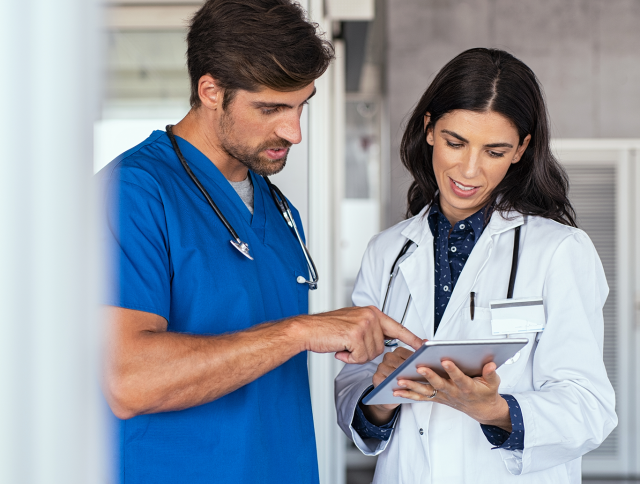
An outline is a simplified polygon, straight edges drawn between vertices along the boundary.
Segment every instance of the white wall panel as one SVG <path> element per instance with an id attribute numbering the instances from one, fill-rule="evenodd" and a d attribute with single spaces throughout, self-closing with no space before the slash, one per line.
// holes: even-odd
<path id="1" fill-rule="evenodd" d="M 602 261 L 610 291 L 604 310 L 605 327 L 604 334 L 604 362 L 616 394 L 619 425 L 599 448 L 586 455 L 583 461 L 583 471 L 584 475 L 614 476 L 630 476 L 638 472 L 635 456 L 637 436 L 635 408 L 636 356 L 637 348 L 634 337 L 635 326 L 633 301 L 635 289 L 633 236 L 637 221 L 634 215 L 635 193 L 632 174 L 636 167 L 632 163 L 632 154 L 634 147 L 640 145 L 640 141 L 630 140 L 558 140 L 554 143 L 559 159 L 568 171 L 570 182 L 570 198 L 578 215 L 578 224 L 591 238 Z"/>
<path id="2" fill-rule="evenodd" d="M 0 305 L 2 309 L 0 347 L 0 483 L 25 483 L 91 484 L 107 482 L 98 370 L 100 322 L 96 315 L 97 247 L 92 195 L 92 125 L 100 98 L 97 2 L 84 0 L 3 0 L 0 4 L 0 113 L 0 141 L 2 148 L 0 186 Z"/>

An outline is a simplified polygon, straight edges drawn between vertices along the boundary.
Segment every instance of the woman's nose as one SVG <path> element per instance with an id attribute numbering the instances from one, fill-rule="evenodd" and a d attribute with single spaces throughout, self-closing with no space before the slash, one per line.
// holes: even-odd
<path id="1" fill-rule="evenodd" d="M 461 171 L 465 177 L 470 179 L 475 178 L 478 173 L 479 166 L 480 162 L 480 152 L 473 150 L 469 150 L 462 162 Z"/>

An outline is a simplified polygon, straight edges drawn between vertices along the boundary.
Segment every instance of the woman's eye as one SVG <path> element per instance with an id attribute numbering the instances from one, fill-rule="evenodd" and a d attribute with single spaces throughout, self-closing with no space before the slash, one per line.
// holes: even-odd
<path id="1" fill-rule="evenodd" d="M 446 140 L 447 145 L 450 147 L 455 148 L 459 148 L 463 146 L 463 145 L 458 143 L 454 143 L 450 141 Z"/>
<path id="2" fill-rule="evenodd" d="M 489 155 L 494 158 L 499 158 L 504 156 L 504 153 L 501 152 L 489 151 Z"/>

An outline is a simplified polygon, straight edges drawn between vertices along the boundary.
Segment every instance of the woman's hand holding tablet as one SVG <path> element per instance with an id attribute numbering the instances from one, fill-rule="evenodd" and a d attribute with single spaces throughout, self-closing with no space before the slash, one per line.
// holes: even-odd
<path id="1" fill-rule="evenodd" d="M 402 347 L 398 347 L 392 352 L 385 353 L 382 361 L 378 366 L 376 373 L 373 375 L 372 380 L 374 387 L 374 392 L 377 387 L 386 381 L 399 367 L 403 365 L 408 358 L 415 354 L 413 351 Z M 380 404 L 363 404 L 368 397 L 368 395 L 360 404 L 365 415 L 370 422 L 379 425 L 383 425 L 389 422 L 392 418 L 394 414 L 394 410 L 400 405 L 400 402 L 396 403 Z"/>
<path id="2" fill-rule="evenodd" d="M 416 352 L 403 348 L 385 354 L 373 378 L 374 390 L 363 399 L 362 409 L 373 424 L 381 425 L 391 420 L 395 408 L 401 403 L 411 401 L 430 401 L 447 405 L 465 413 L 481 423 L 501 427 L 510 432 L 510 421 L 507 402 L 498 394 L 500 379 L 495 370 L 528 343 L 528 339 L 450 341 L 429 341 Z"/>

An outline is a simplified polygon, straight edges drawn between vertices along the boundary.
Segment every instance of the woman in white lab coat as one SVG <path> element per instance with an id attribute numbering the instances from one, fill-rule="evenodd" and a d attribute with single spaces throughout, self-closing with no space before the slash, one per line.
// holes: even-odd
<path id="1" fill-rule="evenodd" d="M 603 306 L 609 291 L 601 263 L 590 238 L 575 226 L 574 213 L 567 197 L 567 177 L 550 151 L 547 112 L 541 90 L 532 71 L 518 59 L 500 50 L 472 49 L 457 56 L 441 70 L 422 97 L 407 124 L 401 148 L 402 161 L 414 179 L 408 194 L 409 218 L 371 239 L 352 295 L 355 306 L 376 306 L 400 321 L 421 338 L 443 340 L 506 338 L 510 334 L 492 334 L 490 302 L 506 298 L 518 226 L 520 239 L 513 298 L 542 298 L 546 321 L 544 330 L 524 334 L 530 341 L 508 365 L 486 364 L 481 378 L 468 378 L 449 361 L 446 380 L 427 368 L 421 370 L 429 385 L 402 380 L 395 395 L 408 399 L 401 405 L 364 405 L 361 400 L 412 353 L 406 348 L 386 348 L 385 353 L 366 365 L 346 365 L 336 380 L 336 402 L 339 425 L 365 455 L 379 455 L 374 483 L 434 484 L 529 483 L 581 483 L 581 456 L 599 446 L 617 424 L 614 392 L 603 365 Z M 383 304 L 392 268 L 403 246 L 407 251 L 398 261 L 399 270 L 384 308 Z"/>

